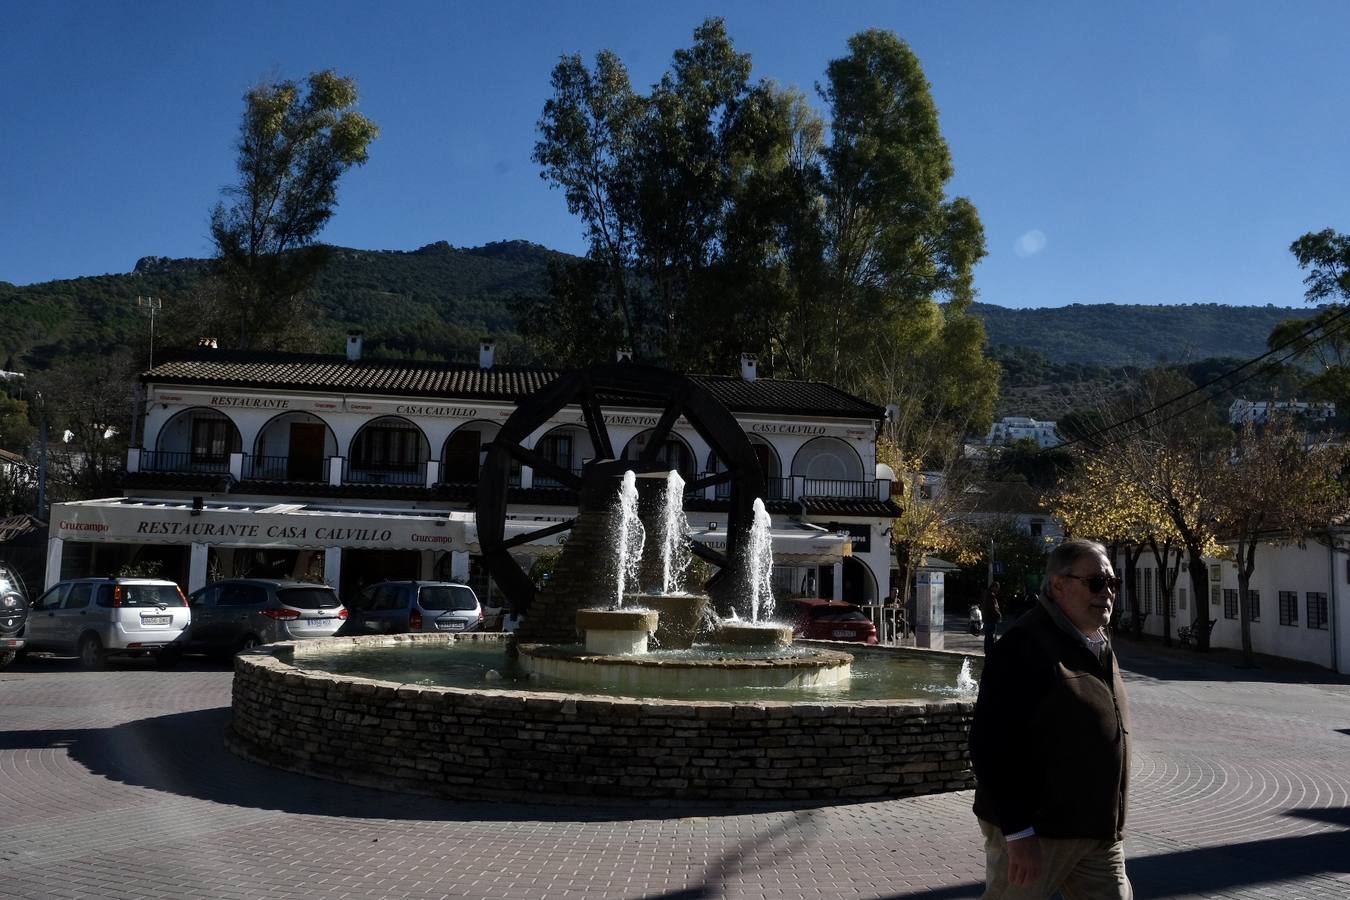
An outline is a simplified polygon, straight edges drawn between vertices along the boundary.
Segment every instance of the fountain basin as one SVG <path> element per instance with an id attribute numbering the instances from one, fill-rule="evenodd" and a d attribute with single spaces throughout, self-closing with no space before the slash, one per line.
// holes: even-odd
<path id="1" fill-rule="evenodd" d="M 643 654 L 647 652 L 648 638 L 658 628 L 658 613 L 650 610 L 627 610 L 583 609 L 577 611 L 575 618 L 577 630 L 582 633 L 585 646 L 591 653 L 603 655 Z"/>
<path id="2" fill-rule="evenodd" d="M 746 799 L 811 804 L 844 800 L 874 800 L 972 788 L 974 783 L 966 748 L 974 704 L 966 700 L 697 701 L 606 697 L 574 693 L 425 686 L 318 671 L 310 661 L 367 649 L 431 648 L 469 642 L 489 646 L 505 641 L 506 635 L 469 633 L 331 638 L 273 644 L 236 657 L 228 746 L 239 755 L 264 764 L 345 783 L 455 798 L 571 803 L 601 800 L 732 803 Z M 960 654 L 896 649 L 895 656 L 960 659 Z M 858 652 L 891 654 L 891 648 Z"/>
<path id="3" fill-rule="evenodd" d="M 788 655 L 757 659 L 740 659 L 717 655 L 710 658 L 637 658 L 613 655 L 596 655 L 583 648 L 528 644 L 518 647 L 521 668 L 532 674 L 576 684 L 579 689 L 598 688 L 629 691 L 648 696 L 672 685 L 694 691 L 730 688 L 767 689 L 779 688 L 812 689 L 835 686 L 849 680 L 852 657 L 846 653 L 829 650 L 805 650 Z"/>
<path id="4" fill-rule="evenodd" d="M 785 647 L 792 643 L 793 631 L 791 626 L 766 623 L 729 623 L 723 622 L 716 630 L 713 640 L 718 645 L 742 647 Z"/>
<path id="5" fill-rule="evenodd" d="M 654 636 L 657 646 L 666 649 L 688 649 L 692 647 L 709 600 L 705 595 L 681 594 L 644 594 L 627 594 L 624 602 L 635 607 L 645 607 L 656 611 L 659 617 Z"/>

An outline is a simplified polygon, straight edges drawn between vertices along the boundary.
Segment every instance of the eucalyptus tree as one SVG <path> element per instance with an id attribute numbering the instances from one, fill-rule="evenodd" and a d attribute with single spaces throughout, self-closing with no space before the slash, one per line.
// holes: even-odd
<path id="1" fill-rule="evenodd" d="M 376 124 L 354 109 L 358 99 L 355 81 L 327 70 L 311 74 L 303 85 L 292 80 L 265 83 L 246 92 L 237 148 L 238 183 L 223 190 L 228 202 L 218 203 L 211 213 L 210 232 L 216 251 L 214 270 L 218 288 L 202 296 L 218 298 L 217 316 L 241 349 L 291 346 L 312 318 L 309 291 L 327 257 L 328 247 L 314 243 L 337 206 L 337 183 L 346 171 L 367 161 L 369 145 L 379 134 Z"/>

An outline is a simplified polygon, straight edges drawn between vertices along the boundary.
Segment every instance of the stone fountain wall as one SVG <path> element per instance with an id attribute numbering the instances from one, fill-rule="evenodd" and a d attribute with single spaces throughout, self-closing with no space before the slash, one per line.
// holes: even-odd
<path id="1" fill-rule="evenodd" d="M 420 634 L 326 639 L 278 644 L 236 657 L 231 727 L 226 743 L 238 754 L 280 768 L 358 785 L 452 797 L 565 803 L 588 799 L 728 802 L 741 800 L 823 802 L 901 797 L 974 787 L 966 746 L 974 703 L 895 701 L 809 702 L 699 702 L 415 686 L 305 670 L 305 657 L 362 646 L 502 639 L 494 634 Z"/>
<path id="2" fill-rule="evenodd" d="M 611 534 L 613 513 L 608 507 L 579 512 L 548 583 L 536 596 L 517 634 L 519 641 L 526 643 L 574 643 L 578 640 L 575 619 L 577 609 L 609 606 L 615 599 L 614 569 L 616 555 Z"/>

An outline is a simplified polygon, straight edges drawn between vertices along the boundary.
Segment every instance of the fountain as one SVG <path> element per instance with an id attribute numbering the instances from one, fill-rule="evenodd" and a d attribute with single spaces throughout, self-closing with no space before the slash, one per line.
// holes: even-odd
<path id="1" fill-rule="evenodd" d="M 607 607 L 577 609 L 575 627 L 582 636 L 581 645 L 523 641 L 518 647 L 519 664 L 527 674 L 589 688 L 621 688 L 647 694 L 673 681 L 685 689 L 748 688 L 824 688 L 848 681 L 852 656 L 836 650 L 790 650 L 792 627 L 768 620 L 772 611 L 770 518 L 761 499 L 756 499 L 748 541 L 749 563 L 744 572 L 732 572 L 744 584 L 743 615 L 712 624 L 708 644 L 695 648 L 695 639 L 709 605 L 707 596 L 671 589 L 683 583 L 690 555 L 687 521 L 683 512 L 683 481 L 677 472 L 652 473 L 639 477 L 630 469 L 621 476 L 614 501 L 580 515 L 608 518 L 609 528 L 584 528 L 584 532 L 609 534 L 613 560 L 614 601 Z M 563 557 L 603 558 L 603 549 L 573 540 L 564 546 Z M 647 644 L 651 636 L 661 650 L 689 651 L 677 654 L 651 655 Z M 558 597 L 547 591 L 536 601 L 547 609 Z"/>
<path id="2" fill-rule="evenodd" d="M 762 800 L 811 803 L 901 797 L 973 786 L 965 745 L 972 712 L 970 662 L 957 653 L 804 642 L 783 646 L 791 632 L 772 622 L 770 525 L 759 464 L 740 426 L 703 387 L 668 372 L 625 363 L 566 375 L 521 402 L 490 447 L 480 482 L 477 525 L 483 556 L 497 584 L 526 615 L 518 634 L 445 633 L 322 639 L 275 644 L 237 657 L 228 745 L 238 754 L 270 765 L 349 783 L 453 797 L 570 803 L 595 798 L 666 802 Z M 566 407 L 580 408 L 600 458 L 587 463 L 580 477 L 559 467 L 542 471 L 577 492 L 576 520 L 508 538 L 504 527 L 512 459 L 540 470 L 547 463 L 523 443 Z M 726 554 L 690 544 L 680 499 L 719 482 L 729 482 Z M 635 406 L 667 405 L 639 459 L 616 460 L 598 396 Z M 727 469 L 687 485 L 656 457 L 676 420 L 692 425 Z M 516 545 L 564 530 L 571 531 L 547 585 L 537 590 L 510 553 Z M 691 550 L 721 568 L 704 598 L 681 578 Z M 416 767 L 395 767 L 390 760 L 416 760 Z"/>

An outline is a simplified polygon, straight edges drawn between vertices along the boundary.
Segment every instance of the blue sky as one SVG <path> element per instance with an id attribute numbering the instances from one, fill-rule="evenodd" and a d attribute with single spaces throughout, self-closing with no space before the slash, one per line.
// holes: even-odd
<path id="1" fill-rule="evenodd" d="M 370 249 L 411 249 L 441 239 L 461 247 L 517 237 L 575 253 L 583 250 L 581 229 L 529 159 L 551 69 L 561 53 L 616 50 L 642 88 L 655 81 L 704 16 L 723 15 L 738 48 L 753 55 L 756 74 L 810 91 L 853 33 L 871 26 L 892 29 L 918 52 L 933 89 L 957 169 L 951 192 L 972 198 L 985 225 L 989 254 L 975 273 L 981 300 L 1010 307 L 1056 306 L 1075 302 L 1301 304 L 1302 276 L 1286 248 L 1297 235 L 1327 227 L 1350 232 L 1350 118 L 1348 114 L 1350 4 L 1302 2 L 1009 3 L 1001 2 L 472 3 L 348 2 L 38 3 L 0 0 L 0 278 L 17 284 L 130 270 L 139 256 L 207 256 L 207 213 L 234 175 L 234 145 L 244 90 L 268 76 L 298 78 L 328 66 L 359 80 L 362 110 L 383 129 L 368 165 L 349 174 L 340 187 L 340 208 L 322 238 L 331 243 Z"/>

